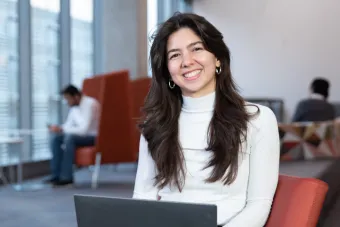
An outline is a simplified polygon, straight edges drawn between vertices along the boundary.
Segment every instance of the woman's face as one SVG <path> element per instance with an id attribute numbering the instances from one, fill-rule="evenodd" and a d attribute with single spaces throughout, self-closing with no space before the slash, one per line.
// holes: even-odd
<path id="1" fill-rule="evenodd" d="M 196 97 L 200 97 L 215 91 L 216 83 L 215 73 L 216 67 L 220 67 L 220 63 L 213 54 L 205 49 L 201 39 L 189 28 L 182 28 L 170 35 L 167 44 L 167 64 L 170 75 L 174 83 L 179 86 L 184 96 Z"/>

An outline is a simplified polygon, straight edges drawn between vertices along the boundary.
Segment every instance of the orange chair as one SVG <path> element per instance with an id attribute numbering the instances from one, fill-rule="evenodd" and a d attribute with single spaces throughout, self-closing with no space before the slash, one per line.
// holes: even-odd
<path id="1" fill-rule="evenodd" d="M 129 78 L 129 72 L 126 70 L 119 71 L 97 76 L 84 81 L 83 92 L 85 94 L 97 98 L 101 105 L 100 121 L 99 123 L 98 134 L 95 146 L 83 147 L 77 149 L 76 153 L 75 164 L 81 167 L 95 165 L 94 171 L 92 175 L 92 188 L 96 188 L 101 163 L 102 164 L 111 164 L 129 162 L 135 162 L 137 159 L 138 150 L 133 149 L 133 142 L 135 126 L 132 117 L 132 107 L 131 86 Z"/>
<path id="2" fill-rule="evenodd" d="M 133 135 L 132 142 L 133 144 L 132 149 L 136 151 L 136 158 L 138 158 L 139 142 L 140 136 L 140 132 L 138 129 L 137 125 L 139 121 L 142 116 L 142 112 L 141 110 L 144 105 L 145 99 L 149 91 L 151 84 L 151 78 L 145 77 L 146 78 L 141 78 L 134 80 L 131 81 L 132 105 L 132 123 L 134 127 L 133 130 Z"/>
<path id="3" fill-rule="evenodd" d="M 129 72 L 125 70 L 115 72 L 108 76 L 104 77 L 103 101 L 99 129 L 99 133 L 97 141 L 97 146 L 98 152 L 101 152 L 102 156 L 102 164 L 108 164 L 130 162 L 136 162 L 136 151 L 131 150 L 132 144 L 132 130 L 134 127 L 132 120 L 132 106 L 131 87 L 129 77 Z"/>
<path id="4" fill-rule="evenodd" d="M 103 81 L 104 76 L 93 76 L 95 77 L 88 78 L 83 81 L 82 93 L 86 95 L 96 99 L 97 101 L 101 102 L 102 97 Z"/>
<path id="5" fill-rule="evenodd" d="M 328 185 L 324 182 L 320 180 L 311 178 L 303 178 L 281 175 L 280 176 L 278 185 L 274 199 L 271 212 L 265 227 L 316 227 L 318 220 L 328 188 Z"/>

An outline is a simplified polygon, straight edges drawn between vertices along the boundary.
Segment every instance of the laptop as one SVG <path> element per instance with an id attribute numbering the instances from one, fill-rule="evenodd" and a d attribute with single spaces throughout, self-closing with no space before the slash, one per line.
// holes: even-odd
<path id="1" fill-rule="evenodd" d="M 185 203 L 142 200 L 130 199 L 106 197 L 82 195 L 75 195 L 74 198 L 78 227 L 161 227 L 186 227 L 190 226 L 197 227 L 217 227 L 217 207 L 214 205 Z"/>

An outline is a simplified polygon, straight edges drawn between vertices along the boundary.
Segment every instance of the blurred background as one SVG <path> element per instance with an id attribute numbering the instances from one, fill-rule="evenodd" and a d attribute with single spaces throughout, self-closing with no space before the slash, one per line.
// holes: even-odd
<path id="1" fill-rule="evenodd" d="M 65 119 L 69 110 L 59 93 L 62 88 L 70 83 L 82 89 L 85 80 L 126 70 L 132 88 L 126 92 L 116 88 L 111 97 L 117 97 L 124 103 L 130 98 L 126 94 L 144 99 L 146 93 L 137 95 L 133 82 L 143 80 L 150 81 L 149 50 L 152 41 L 150 37 L 158 25 L 176 12 L 193 12 L 204 16 L 222 32 L 226 43 L 230 49 L 232 58 L 232 73 L 243 97 L 247 100 L 269 106 L 274 112 L 280 124 L 282 151 L 280 173 L 321 179 L 332 185 L 327 210 L 322 215 L 322 226 L 339 226 L 337 214 L 340 210 L 337 181 L 340 173 L 337 162 L 340 155 L 339 140 L 336 126 L 309 125 L 295 126 L 300 128 L 312 127 L 319 139 L 317 144 L 313 143 L 314 148 L 306 147 L 308 139 L 303 132 L 298 135 L 289 129 L 295 109 L 299 101 L 310 96 L 310 82 L 317 77 L 324 77 L 330 82 L 329 101 L 337 111 L 336 116 L 340 116 L 340 31 L 340 2 L 335 0 L 314 1 L 304 0 L 288 0 L 284 1 L 264 0 L 253 1 L 249 0 L 0 0 L 0 219 L 3 227 L 20 226 L 30 221 L 33 226 L 76 226 L 72 196 L 76 193 L 99 194 L 113 196 L 130 197 L 133 189 L 137 158 L 101 163 L 97 189 L 90 189 L 94 162 L 77 170 L 76 181 L 78 186 L 71 189 L 54 189 L 43 186 L 35 188 L 49 172 L 49 162 L 51 155 L 48 144 L 49 138 L 46 124 L 61 124 Z M 114 110 L 120 117 L 129 111 L 117 105 Z M 332 136 L 326 136 L 324 127 L 331 127 Z M 115 127 L 111 133 L 119 135 L 121 128 Z M 143 105 L 135 100 L 134 108 L 138 110 Z M 132 147 L 130 153 L 137 157 L 138 150 Z M 322 146 L 323 142 L 332 144 L 332 148 Z M 126 151 L 110 149 L 115 154 Z"/>

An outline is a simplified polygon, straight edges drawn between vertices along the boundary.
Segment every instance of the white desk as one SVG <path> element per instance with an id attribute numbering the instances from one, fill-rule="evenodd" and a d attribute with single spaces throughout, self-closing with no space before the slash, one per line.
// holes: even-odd
<path id="1" fill-rule="evenodd" d="M 0 144 L 15 144 L 22 143 L 23 141 L 23 139 L 18 137 L 6 137 L 0 136 Z"/>
<path id="2" fill-rule="evenodd" d="M 22 180 L 23 170 L 23 153 L 21 149 L 20 148 L 19 155 L 19 159 L 17 165 L 17 180 L 16 184 L 13 184 L 13 188 L 17 191 L 28 191 L 37 190 L 47 187 L 43 184 L 23 184 L 23 178 Z M 6 145 L 15 144 L 21 144 L 25 141 L 20 137 L 12 137 L 0 136 L 0 145 L 3 144 L 8 144 Z M 4 175 L 2 166 L 0 166 L 0 179 L 6 184 L 11 183 Z M 33 131 L 28 131 L 28 130 L 23 132 L 18 130 L 15 132 L 19 132 L 19 134 L 32 134 Z"/>
<path id="3" fill-rule="evenodd" d="M 19 144 L 23 143 L 23 139 L 19 137 L 8 137 L 0 136 L 0 145 L 18 144 Z M 20 183 L 22 180 L 22 163 L 20 159 L 21 155 L 21 153 L 20 151 L 18 166 L 17 175 L 18 173 L 18 183 L 20 179 Z M 2 183 L 7 184 L 11 182 L 5 177 L 3 170 L 3 166 L 0 166 L 0 179 L 4 182 Z"/>

